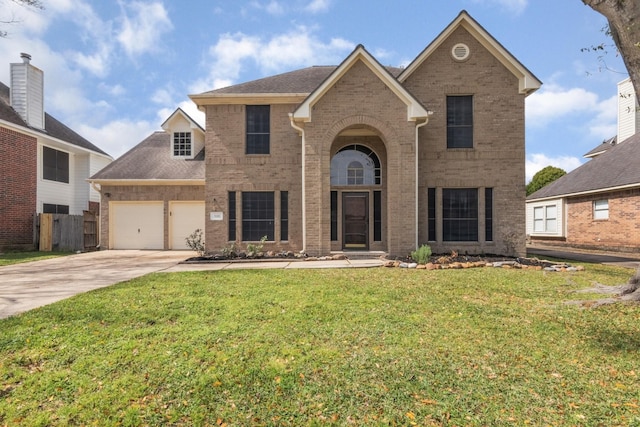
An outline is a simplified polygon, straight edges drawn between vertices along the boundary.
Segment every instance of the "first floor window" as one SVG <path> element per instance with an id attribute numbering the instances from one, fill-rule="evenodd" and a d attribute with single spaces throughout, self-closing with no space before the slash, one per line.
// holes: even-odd
<path id="1" fill-rule="evenodd" d="M 381 191 L 373 191 L 374 209 L 374 241 L 379 242 L 377 241 L 382 241 L 382 195 Z"/>
<path id="2" fill-rule="evenodd" d="M 485 241 L 489 242 L 493 241 L 493 188 L 485 188 Z"/>
<path id="3" fill-rule="evenodd" d="M 274 192 L 242 192 L 242 241 L 260 241 L 265 235 L 269 241 L 274 241 L 274 234 L 275 213 L 274 206 Z"/>
<path id="4" fill-rule="evenodd" d="M 609 218 L 609 205 L 608 200 L 598 200 L 593 202 L 593 220 L 604 220 Z"/>
<path id="5" fill-rule="evenodd" d="M 229 220 L 228 225 L 228 241 L 235 241 L 236 239 L 236 192 L 231 190 L 228 194 L 228 216 Z"/>
<path id="6" fill-rule="evenodd" d="M 69 214 L 69 207 L 68 205 L 64 205 L 50 204 L 44 203 L 43 206 L 43 213 L 54 214 Z"/>
<path id="7" fill-rule="evenodd" d="M 288 206 L 288 191 L 281 191 L 280 194 L 280 241 L 288 241 L 289 227 L 288 228 L 289 223 Z"/>
<path id="8" fill-rule="evenodd" d="M 331 232 L 331 241 L 338 241 L 338 191 L 331 191 L 330 200 L 331 229 L 330 234 Z"/>
<path id="9" fill-rule="evenodd" d="M 69 153 L 61 151 L 48 147 L 43 147 L 43 179 L 65 183 L 69 183 Z"/>
<path id="10" fill-rule="evenodd" d="M 548 205 L 546 206 L 540 206 L 534 207 L 534 232 L 547 233 L 555 233 L 557 230 L 557 209 L 556 205 Z"/>
<path id="11" fill-rule="evenodd" d="M 478 190 L 472 188 L 468 189 L 442 189 L 443 206 L 442 208 L 443 234 L 443 241 L 478 241 Z"/>
<path id="12" fill-rule="evenodd" d="M 436 241 L 436 188 L 430 187 L 432 188 L 428 188 L 427 198 L 428 198 L 427 202 L 428 204 L 427 208 L 428 220 L 428 234 L 427 241 Z"/>

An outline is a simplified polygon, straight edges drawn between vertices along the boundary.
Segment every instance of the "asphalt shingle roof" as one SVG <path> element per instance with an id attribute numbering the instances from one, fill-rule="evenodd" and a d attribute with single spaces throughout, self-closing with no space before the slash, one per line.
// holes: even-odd
<path id="1" fill-rule="evenodd" d="M 124 180 L 173 179 L 177 180 L 186 179 L 205 179 L 204 149 L 200 151 L 194 159 L 177 159 L 172 157 L 171 146 L 171 136 L 168 132 L 156 131 L 126 153 L 92 176 L 91 179 L 102 180 Z"/>
<path id="2" fill-rule="evenodd" d="M 610 139 L 604 141 L 600 144 L 582 156 L 585 157 L 592 157 L 600 154 L 607 150 L 612 146 L 616 145 L 617 141 L 617 137 L 615 136 L 611 138 L 608 138 Z"/>
<path id="3" fill-rule="evenodd" d="M 30 127 L 11 106 L 10 101 L 10 88 L 0 81 L 0 119 L 4 120 L 11 123 L 31 129 L 31 130 L 66 142 L 79 147 L 102 154 L 107 155 L 108 154 L 68 127 L 56 119 L 52 116 L 45 112 L 45 130 Z"/>
<path id="4" fill-rule="evenodd" d="M 202 95 L 209 94 L 219 95 L 226 94 L 308 94 L 314 91 L 338 66 L 314 66 L 285 73 L 235 85 L 206 92 Z M 394 67 L 385 67 L 394 77 L 398 76 L 403 69 Z"/>
<path id="5" fill-rule="evenodd" d="M 586 163 L 527 197 L 527 200 L 533 200 L 574 194 L 579 193 L 604 190 L 623 186 L 640 185 L 640 132 L 621 143 L 611 146 L 603 153 L 593 158 Z"/>

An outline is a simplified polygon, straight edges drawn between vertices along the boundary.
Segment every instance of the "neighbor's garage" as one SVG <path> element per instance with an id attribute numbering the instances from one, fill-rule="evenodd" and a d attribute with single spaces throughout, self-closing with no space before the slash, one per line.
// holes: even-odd
<path id="1" fill-rule="evenodd" d="M 112 249 L 164 249 L 164 202 L 161 201 L 157 202 L 110 202 L 109 207 L 110 223 L 109 228 L 112 232 L 110 240 Z"/>
<path id="2" fill-rule="evenodd" d="M 171 201 L 169 205 L 169 249 L 177 250 L 188 249 L 185 239 L 197 229 L 202 230 L 204 239 L 205 215 L 205 205 L 204 201 Z"/>

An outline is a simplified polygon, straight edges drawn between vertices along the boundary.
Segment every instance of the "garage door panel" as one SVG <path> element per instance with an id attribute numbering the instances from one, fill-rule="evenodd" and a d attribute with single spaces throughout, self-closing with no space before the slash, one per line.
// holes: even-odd
<path id="1" fill-rule="evenodd" d="M 187 247 L 185 239 L 197 229 L 201 229 L 204 233 L 205 221 L 205 206 L 204 201 L 200 202 L 170 202 L 170 248 L 176 250 L 184 250 L 191 249 Z"/>
<path id="2" fill-rule="evenodd" d="M 164 213 L 163 202 L 139 203 L 124 203 L 112 202 L 110 208 L 111 222 L 113 241 L 112 249 L 164 249 Z"/>

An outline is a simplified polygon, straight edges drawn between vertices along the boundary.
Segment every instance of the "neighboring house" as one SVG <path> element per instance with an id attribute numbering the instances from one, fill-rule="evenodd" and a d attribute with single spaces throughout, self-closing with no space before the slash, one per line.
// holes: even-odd
<path id="1" fill-rule="evenodd" d="M 87 178 L 113 161 L 109 155 L 48 114 L 44 112 L 44 73 L 30 63 L 30 55 L 22 54 L 23 63 L 10 63 L 11 79 L 11 88 L 0 82 L 0 248 L 34 248 L 34 219 L 36 213 L 56 213 L 82 215 L 84 210 L 99 212 L 100 194 L 89 186 Z"/>
<path id="2" fill-rule="evenodd" d="M 584 155 L 591 160 L 527 197 L 527 233 L 532 244 L 547 244 L 582 248 L 627 251 L 638 251 L 640 247 L 640 170 L 638 163 L 640 156 L 640 117 L 632 85 L 628 79 L 618 84 L 618 136 L 605 141 Z"/>
<path id="3" fill-rule="evenodd" d="M 405 68 L 384 67 L 360 44 L 340 65 L 311 67 L 190 96 L 206 115 L 204 170 L 187 178 L 171 171 L 189 162 L 174 156 L 177 130 L 168 124 L 152 157 L 164 157 L 162 170 L 144 170 L 151 166 L 141 162 L 135 174 L 122 170 L 122 174 L 112 173 L 120 162 L 135 161 L 136 151 L 149 144 L 148 139 L 92 179 L 102 191 L 102 236 L 110 248 L 124 247 L 118 240 L 121 224 L 112 216 L 126 202 L 136 207 L 132 212 L 117 212 L 125 218 L 154 216 L 155 238 L 145 236 L 143 227 L 134 228 L 139 238 L 126 243 L 136 247 L 173 248 L 172 234 L 176 221 L 173 205 L 190 200 L 205 207 L 199 221 L 188 222 L 187 231 L 204 226 L 207 250 L 215 253 L 235 242 L 245 245 L 266 236 L 265 250 L 303 251 L 313 256 L 339 251 L 369 251 L 404 257 L 421 244 L 429 244 L 435 252 L 525 254 L 524 111 L 525 97 L 539 88 L 542 83 L 483 28 L 464 11 Z M 201 131 L 191 123 L 192 139 Z M 154 213 L 142 212 L 143 205 Z"/>

